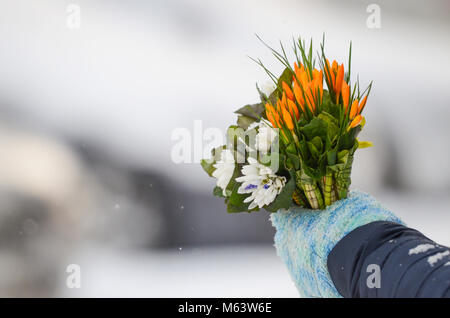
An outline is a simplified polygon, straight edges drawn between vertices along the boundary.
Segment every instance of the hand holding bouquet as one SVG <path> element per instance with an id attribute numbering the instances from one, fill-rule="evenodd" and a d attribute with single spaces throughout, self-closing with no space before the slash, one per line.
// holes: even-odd
<path id="1" fill-rule="evenodd" d="M 274 90 L 267 95 L 257 87 L 262 102 L 251 105 L 247 105 L 236 111 L 238 115 L 237 125 L 229 126 L 227 133 L 227 144 L 213 150 L 212 158 L 202 160 L 202 166 L 209 175 L 217 178 L 217 185 L 214 190 L 214 194 L 225 199 L 228 212 L 252 212 L 263 208 L 273 213 L 282 208 L 288 208 L 293 204 L 312 209 L 323 209 L 337 201 L 346 198 L 351 181 L 350 176 L 355 149 L 370 146 L 369 142 L 358 141 L 357 136 L 366 122 L 362 115 L 371 89 L 371 83 L 364 91 L 360 90 L 359 81 L 352 83 L 350 78 L 351 62 L 351 48 L 346 72 L 343 64 L 339 64 L 335 61 L 330 63 L 325 54 L 323 41 L 316 57 L 313 52 L 312 41 L 307 49 L 304 41 L 299 39 L 293 43 L 294 63 L 289 60 L 282 44 L 280 53 L 269 47 L 276 58 L 286 67 L 278 78 L 262 64 L 261 60 L 254 60 L 264 69 L 275 85 Z"/>

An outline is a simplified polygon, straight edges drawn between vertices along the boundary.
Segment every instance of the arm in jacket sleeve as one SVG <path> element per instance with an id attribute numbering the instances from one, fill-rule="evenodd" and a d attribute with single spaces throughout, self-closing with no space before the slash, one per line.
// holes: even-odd
<path id="1" fill-rule="evenodd" d="M 369 195 L 358 191 L 352 191 L 347 199 L 339 201 L 322 211 L 303 209 L 295 206 L 287 210 L 281 210 L 271 215 L 272 223 L 276 229 L 275 244 L 278 254 L 285 264 L 301 296 L 306 297 L 449 297 L 450 275 L 450 253 L 448 248 L 439 245 L 428 239 L 419 232 L 404 226 L 402 221 Z"/>
<path id="2" fill-rule="evenodd" d="M 338 242 L 329 255 L 327 261 L 328 268 L 331 278 L 339 293 L 345 297 L 450 297 L 450 249 L 435 243 L 416 230 L 408 228 L 400 224 L 389 222 L 378 221 L 359 227 L 351 232 Z"/>

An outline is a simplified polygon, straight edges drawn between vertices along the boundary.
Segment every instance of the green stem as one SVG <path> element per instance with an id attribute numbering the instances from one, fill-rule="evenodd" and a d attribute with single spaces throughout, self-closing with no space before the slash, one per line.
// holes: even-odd
<path id="1" fill-rule="evenodd" d="M 307 176 L 301 171 L 296 171 L 296 182 L 297 188 L 301 190 L 304 194 L 310 207 L 313 209 L 318 209 L 318 202 L 313 188 L 310 183 L 311 178 Z"/>
<path id="2" fill-rule="evenodd" d="M 332 172 L 328 171 L 324 177 L 323 180 L 324 185 L 323 188 L 323 194 L 324 198 L 325 206 L 330 206 L 332 203 L 333 182 L 333 179 Z"/>
<path id="3" fill-rule="evenodd" d="M 322 194 L 319 187 L 318 188 L 317 182 L 307 175 L 302 171 L 296 171 L 297 179 L 297 186 L 303 190 L 308 201 L 312 209 L 324 209 L 324 204 Z"/>
<path id="4" fill-rule="evenodd" d="M 336 177 L 336 186 L 339 198 L 339 199 L 343 199 L 347 198 L 348 191 L 351 181 L 350 177 L 351 173 L 351 165 L 346 167 L 342 170 L 337 172 Z"/>
<path id="5" fill-rule="evenodd" d="M 325 207 L 323 199 L 322 194 L 319 187 L 318 187 L 316 183 L 313 184 L 313 185 L 315 192 L 316 197 L 318 202 L 319 208 L 320 209 L 324 209 Z"/>
<path id="6" fill-rule="evenodd" d="M 333 183 L 331 195 L 331 202 L 332 204 L 338 200 L 338 196 L 336 188 L 336 183 L 335 181 L 337 180 L 332 180 L 334 181 Z"/>
<path id="7" fill-rule="evenodd" d="M 302 186 L 306 196 L 312 209 L 319 209 L 319 204 L 315 189 L 313 185 L 308 183 L 309 184 L 302 183 Z"/>
<path id="8" fill-rule="evenodd" d="M 292 196 L 295 203 L 300 206 L 304 207 L 309 208 L 308 200 L 306 198 L 302 190 L 302 189 L 297 187 L 294 191 Z"/>

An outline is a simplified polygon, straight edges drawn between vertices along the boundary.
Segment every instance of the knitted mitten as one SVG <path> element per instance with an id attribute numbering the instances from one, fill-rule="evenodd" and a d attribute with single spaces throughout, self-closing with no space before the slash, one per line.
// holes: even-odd
<path id="1" fill-rule="evenodd" d="M 298 207 L 292 207 L 288 210 L 283 209 L 271 215 L 272 224 L 276 228 L 275 245 L 278 254 L 288 268 L 299 292 L 302 297 L 341 297 L 332 281 L 327 268 L 327 257 L 335 245 L 346 235 L 356 228 L 375 221 L 390 221 L 403 224 L 401 220 L 394 215 L 368 194 L 357 191 L 351 191 L 347 199 L 341 200 L 321 211 L 305 209 Z"/>

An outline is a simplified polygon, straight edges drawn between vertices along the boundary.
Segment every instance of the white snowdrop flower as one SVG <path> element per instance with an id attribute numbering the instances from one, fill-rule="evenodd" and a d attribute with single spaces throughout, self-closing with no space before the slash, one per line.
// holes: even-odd
<path id="1" fill-rule="evenodd" d="M 261 123 L 262 122 L 258 122 L 256 121 L 252 123 L 248 126 L 247 131 L 250 130 L 257 128 L 259 128 L 259 127 Z"/>
<path id="2" fill-rule="evenodd" d="M 268 81 L 259 85 L 261 90 L 266 96 L 270 96 L 270 94 L 271 94 L 275 91 L 276 87 L 273 82 Z"/>
<path id="3" fill-rule="evenodd" d="M 221 153 L 221 159 L 212 166 L 216 169 L 212 174 L 213 177 L 217 178 L 217 185 L 223 190 L 223 194 L 225 197 L 225 190 L 230 180 L 233 175 L 235 167 L 235 162 L 232 150 L 224 149 Z"/>
<path id="4" fill-rule="evenodd" d="M 286 178 L 275 175 L 270 168 L 261 164 L 253 158 L 249 157 L 248 160 L 249 164 L 243 166 L 242 171 L 243 176 L 236 179 L 237 182 L 242 182 L 242 185 L 238 188 L 238 193 L 249 193 L 252 194 L 243 201 L 246 203 L 251 202 L 248 209 L 252 209 L 258 206 L 260 208 L 273 202 L 278 194 L 280 193 L 286 182 Z"/>
<path id="5" fill-rule="evenodd" d="M 275 130 L 264 123 L 263 123 L 259 126 L 258 133 L 256 136 L 256 147 L 261 153 L 266 154 L 270 149 L 277 135 L 276 131 Z"/>
<path id="6" fill-rule="evenodd" d="M 244 163 L 245 161 L 245 153 L 241 153 L 238 148 L 238 151 L 236 151 L 236 161 L 234 162 L 239 163 Z"/>
<path id="7" fill-rule="evenodd" d="M 262 154 L 267 154 L 271 147 L 274 141 L 277 136 L 277 131 L 269 126 L 264 122 L 253 122 L 247 129 L 248 132 L 253 129 L 257 129 L 257 133 L 255 137 L 255 141 L 254 145 L 250 146 L 246 146 L 246 151 L 253 151 L 257 150 Z M 245 143 L 241 138 L 239 141 Z"/>
<path id="8" fill-rule="evenodd" d="M 246 134 L 248 134 L 250 131 L 255 130 L 252 134 L 254 133 L 255 134 L 254 141 L 249 145 L 248 146 L 246 142 L 242 137 L 238 138 L 238 142 L 245 146 L 245 150 L 249 152 L 253 152 L 256 151 L 255 142 L 256 144 L 256 136 L 259 128 L 261 124 L 261 122 L 260 122 L 254 121 L 256 122 L 251 123 L 246 130 Z"/>

